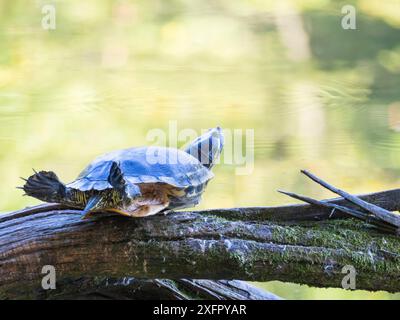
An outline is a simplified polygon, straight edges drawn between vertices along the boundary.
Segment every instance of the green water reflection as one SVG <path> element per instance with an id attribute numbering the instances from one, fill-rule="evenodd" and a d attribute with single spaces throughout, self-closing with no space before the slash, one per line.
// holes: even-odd
<path id="1" fill-rule="evenodd" d="M 200 208 L 284 204 L 292 201 L 274 191 L 281 188 L 317 197 L 332 196 L 327 192 L 307 181 L 297 173 L 300 168 L 306 168 L 349 191 L 356 193 L 399 187 L 400 170 L 400 6 L 398 1 L 358 0 L 345 2 L 356 6 L 357 30 L 341 29 L 341 1 L 263 1 L 259 0 L 213 1 L 55 1 L 57 21 L 55 30 L 43 30 L 41 26 L 41 7 L 48 2 L 4 1 L 0 3 L 0 155 L 2 178 L 0 197 L 0 211 L 12 210 L 39 203 L 34 199 L 21 196 L 21 192 L 13 187 L 21 184 L 18 177 L 30 175 L 32 168 L 54 170 L 63 181 L 70 182 L 95 155 L 111 150 L 145 144 L 147 132 L 154 128 L 168 129 L 171 120 L 176 122 L 178 129 L 191 128 L 198 130 L 218 125 L 231 129 L 254 129 L 254 169 L 251 174 L 237 176 L 234 166 L 222 164 L 215 168 L 216 178 L 210 183 Z M 312 289 L 273 282 L 262 285 L 286 298 L 396 298 L 400 296 L 381 293 L 346 292 L 334 289 Z"/>

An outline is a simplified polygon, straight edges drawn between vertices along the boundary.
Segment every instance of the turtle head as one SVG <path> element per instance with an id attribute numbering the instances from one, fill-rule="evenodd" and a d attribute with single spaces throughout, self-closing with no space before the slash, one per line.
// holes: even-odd
<path id="1" fill-rule="evenodd" d="M 220 127 L 216 127 L 208 130 L 207 132 L 197 138 L 185 148 L 185 151 L 191 155 L 196 158 L 206 167 L 210 169 L 215 164 L 221 153 L 223 148 L 224 140 L 223 132 Z"/>
<path id="2" fill-rule="evenodd" d="M 36 172 L 25 180 L 25 185 L 19 188 L 24 190 L 26 194 L 33 197 L 46 202 L 63 202 L 66 196 L 66 186 L 60 181 L 55 173 L 51 171 L 44 171 Z"/>

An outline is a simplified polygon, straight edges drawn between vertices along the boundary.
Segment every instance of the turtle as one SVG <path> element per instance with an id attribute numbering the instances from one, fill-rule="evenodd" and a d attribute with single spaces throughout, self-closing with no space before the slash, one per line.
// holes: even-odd
<path id="1" fill-rule="evenodd" d="M 209 130 L 182 149 L 155 146 L 141 147 L 135 147 L 106 153 L 94 159 L 78 176 L 73 182 L 66 184 L 62 183 L 53 171 L 35 171 L 25 182 L 24 186 L 19 188 L 24 190 L 25 194 L 46 202 L 56 203 L 83 210 L 83 219 L 96 212 L 107 211 L 115 212 L 130 217 L 143 217 L 178 209 L 192 207 L 198 204 L 208 183 L 214 176 L 211 170 L 221 154 L 224 140 L 222 130 L 219 126 Z"/>

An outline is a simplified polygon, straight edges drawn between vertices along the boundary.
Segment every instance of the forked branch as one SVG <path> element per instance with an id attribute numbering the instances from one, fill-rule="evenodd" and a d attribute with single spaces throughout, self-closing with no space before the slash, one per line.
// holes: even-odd
<path id="1" fill-rule="evenodd" d="M 325 188 L 341 196 L 348 201 L 358 207 L 358 209 L 324 201 L 317 200 L 290 192 L 283 191 L 279 190 L 279 192 L 287 195 L 293 198 L 315 205 L 322 207 L 330 208 L 334 210 L 338 210 L 350 216 L 367 222 L 375 226 L 379 230 L 398 235 L 400 231 L 400 215 L 394 213 L 372 203 L 370 203 L 335 187 L 320 178 L 305 170 L 300 171 L 307 176 L 307 177 L 316 182 Z"/>

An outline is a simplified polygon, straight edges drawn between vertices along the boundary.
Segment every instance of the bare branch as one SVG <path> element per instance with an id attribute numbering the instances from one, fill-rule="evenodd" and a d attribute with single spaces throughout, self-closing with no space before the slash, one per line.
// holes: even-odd
<path id="1" fill-rule="evenodd" d="M 326 202 L 317 200 L 290 192 L 279 190 L 277 191 L 288 196 L 311 204 L 316 205 L 323 207 L 332 208 L 331 217 L 333 216 L 334 210 L 338 210 L 345 213 L 354 218 L 364 221 L 373 225 L 380 231 L 387 232 L 393 234 L 398 234 L 397 228 L 379 219 L 374 216 L 367 214 L 364 212 L 356 210 L 343 206 L 337 205 L 333 203 Z"/>
<path id="2" fill-rule="evenodd" d="M 382 220 L 387 222 L 392 225 L 398 228 L 400 227 L 400 216 L 371 203 L 369 203 L 361 199 L 335 187 L 329 184 L 306 170 L 302 170 L 301 172 L 314 181 L 331 191 L 341 196 L 347 200 L 358 206 L 363 209 L 371 213 Z"/>

